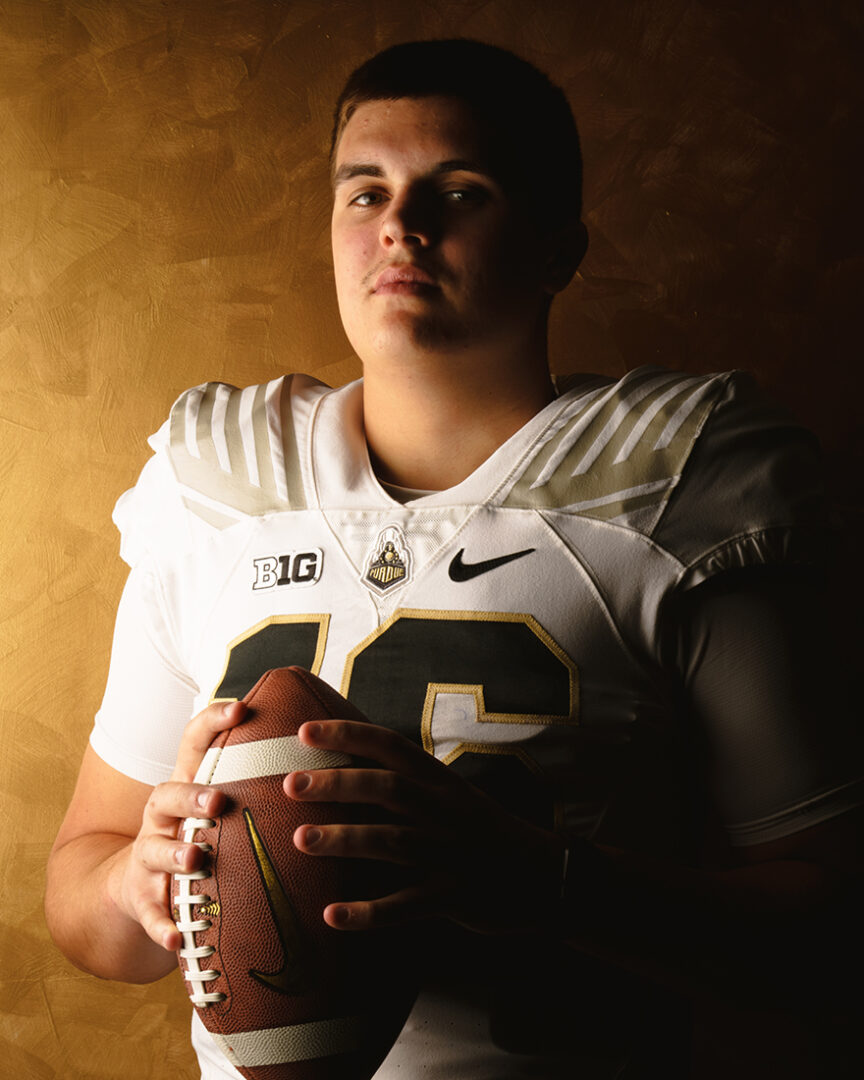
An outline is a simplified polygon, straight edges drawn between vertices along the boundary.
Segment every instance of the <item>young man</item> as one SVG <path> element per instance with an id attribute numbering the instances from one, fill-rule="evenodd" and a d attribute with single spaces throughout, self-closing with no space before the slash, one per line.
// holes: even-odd
<path id="1" fill-rule="evenodd" d="M 551 298 L 567 285 L 583 254 L 577 133 L 563 95 L 525 62 L 474 42 L 422 42 L 387 50 L 356 71 L 339 101 L 334 132 L 332 242 L 340 311 L 365 379 L 335 392 L 300 375 L 241 391 L 215 383 L 185 393 L 154 442 L 155 455 L 115 513 L 131 571 L 119 614 L 109 682 L 72 803 L 51 857 L 47 909 L 56 941 L 79 966 L 105 977 L 143 982 L 173 971 L 179 936 L 166 905 L 167 874 L 196 869 L 207 856 L 175 839 L 180 818 L 220 814 L 222 794 L 190 782 L 213 734 L 242 720 L 240 698 L 267 668 L 296 663 L 318 672 L 371 718 L 372 726 L 335 721 L 301 733 L 305 742 L 354 752 L 380 767 L 289 774 L 285 798 L 381 804 L 399 815 L 399 825 L 296 830 L 295 845 L 309 855 L 363 856 L 409 867 L 405 888 L 374 901 L 347 895 L 321 913 L 334 932 L 426 919 L 417 958 L 425 983 L 414 1012 L 378 1077 L 520 1077 L 687 1075 L 685 1001 L 695 995 L 809 1008 L 832 968 L 826 926 L 840 928 L 857 874 L 852 843 L 863 790 L 840 714 L 824 691 L 832 658 L 817 634 L 819 593 L 808 571 L 820 525 L 810 439 L 764 403 L 741 375 L 691 376 L 644 368 L 618 381 L 585 375 L 554 386 L 546 363 L 546 322 Z M 237 1076 L 197 1022 L 193 1034 L 205 1077 Z"/>

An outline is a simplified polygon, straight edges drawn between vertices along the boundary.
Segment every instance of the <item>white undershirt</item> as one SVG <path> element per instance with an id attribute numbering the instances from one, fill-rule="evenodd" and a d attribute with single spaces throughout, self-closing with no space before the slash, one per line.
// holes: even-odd
<path id="1" fill-rule="evenodd" d="M 438 493 L 435 489 L 429 490 L 405 487 L 384 481 L 379 478 L 379 483 L 385 492 L 396 501 L 404 505 L 412 500 Z"/>

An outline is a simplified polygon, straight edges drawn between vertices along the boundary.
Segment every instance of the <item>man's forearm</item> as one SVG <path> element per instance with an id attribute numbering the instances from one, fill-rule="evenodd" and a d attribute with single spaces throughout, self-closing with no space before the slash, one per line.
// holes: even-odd
<path id="1" fill-rule="evenodd" d="M 131 843 L 127 837 L 109 834 L 92 834 L 76 838 L 53 853 L 48 868 L 45 908 L 48 925 L 56 944 L 72 963 L 91 974 L 104 978 L 139 983 L 156 981 L 177 966 L 173 955 L 152 941 L 137 922 L 117 902 L 123 862 L 128 858 Z"/>
<path id="2" fill-rule="evenodd" d="M 733 1003 L 784 1007 L 825 1001 L 826 985 L 835 983 L 839 949 L 855 952 L 849 939 L 855 906 L 852 883 L 818 864 L 792 859 L 719 871 L 705 871 L 602 847 L 606 871 L 584 864 L 584 889 L 579 886 L 580 866 L 572 867 L 563 912 L 565 938 L 581 950 L 610 961 L 687 995 L 717 997 Z"/>

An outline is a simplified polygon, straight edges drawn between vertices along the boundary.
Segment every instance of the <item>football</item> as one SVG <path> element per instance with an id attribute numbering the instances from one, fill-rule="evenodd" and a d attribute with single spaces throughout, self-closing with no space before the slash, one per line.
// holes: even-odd
<path id="1" fill-rule="evenodd" d="M 249 1080 L 358 1080 L 372 1076 L 399 1033 L 413 1001 L 414 989 L 401 968 L 405 950 L 392 934 L 374 931 L 347 934 L 326 926 L 321 913 L 328 902 L 373 898 L 376 867 L 382 864 L 306 854 L 297 850 L 292 838 L 297 825 L 369 821 L 369 808 L 329 803 L 298 803 L 284 795 L 283 776 L 296 769 L 343 767 L 353 762 L 347 755 L 303 746 L 296 733 L 303 722 L 331 718 L 366 720 L 345 698 L 305 669 L 290 667 L 267 671 L 243 699 L 250 708 L 245 720 L 212 741 L 195 780 L 220 787 L 229 801 L 219 820 L 188 819 L 181 824 L 180 837 L 209 851 L 209 863 L 197 873 L 172 877 L 173 915 L 184 940 L 179 951 L 179 964 L 202 1022 L 230 1062 Z"/>

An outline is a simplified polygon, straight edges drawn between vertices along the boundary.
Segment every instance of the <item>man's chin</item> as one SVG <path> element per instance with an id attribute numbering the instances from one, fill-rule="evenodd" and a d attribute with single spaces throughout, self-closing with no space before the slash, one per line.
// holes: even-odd
<path id="1" fill-rule="evenodd" d="M 471 338 L 471 327 L 453 315 L 449 315 L 439 311 L 419 310 L 407 307 L 390 311 L 379 322 L 380 331 L 379 336 L 380 341 L 392 341 L 393 345 L 413 346 L 418 349 L 457 348 L 461 345 L 467 345 Z"/>
<path id="2" fill-rule="evenodd" d="M 398 355 L 408 351 L 426 353 L 461 351 L 470 344 L 470 329 L 458 320 L 444 318 L 439 315 L 402 310 L 390 312 L 381 322 L 375 337 L 376 351 L 383 355 L 391 354 Z"/>

